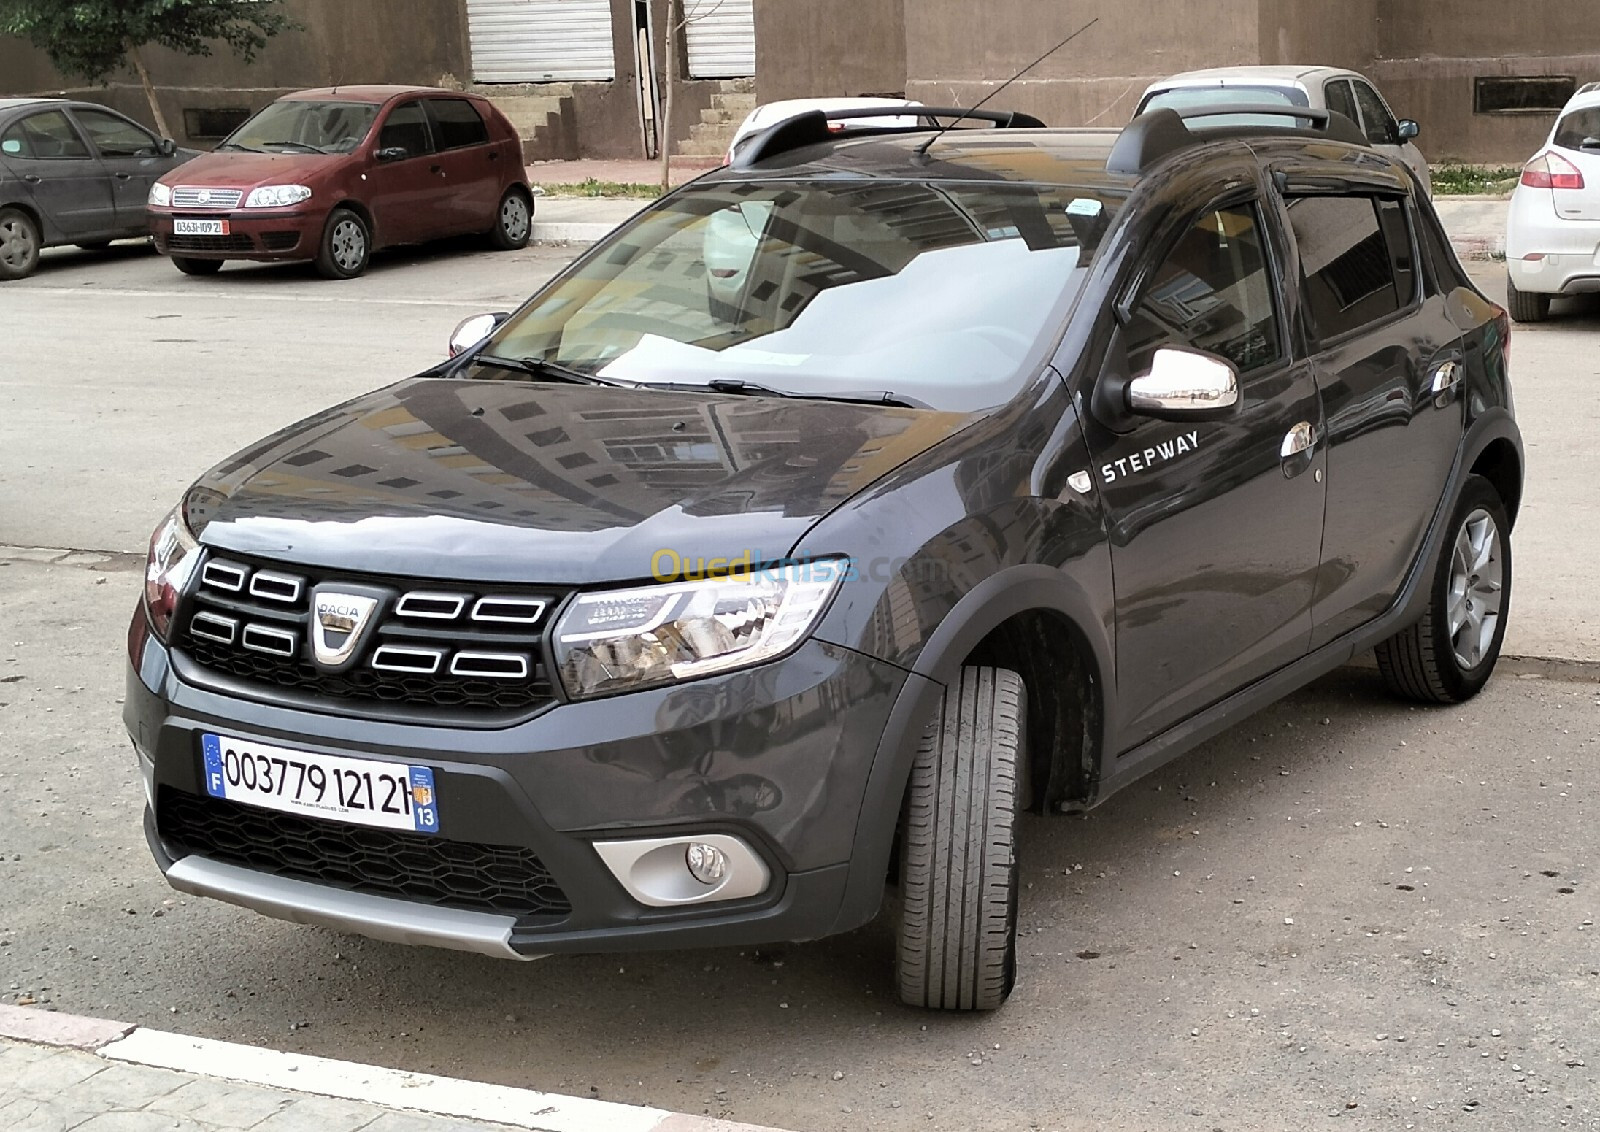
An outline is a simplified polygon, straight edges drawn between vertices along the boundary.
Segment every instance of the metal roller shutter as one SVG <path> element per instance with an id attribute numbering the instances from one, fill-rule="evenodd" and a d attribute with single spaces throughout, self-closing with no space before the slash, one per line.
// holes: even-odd
<path id="1" fill-rule="evenodd" d="M 603 80 L 615 78 L 610 0 L 466 0 L 474 81 L 483 82 L 525 82 Z"/>
<path id="2" fill-rule="evenodd" d="M 687 23 L 686 31 L 689 75 L 696 78 L 726 78 L 755 75 L 755 42 L 753 12 L 753 0 L 682 0 Z"/>

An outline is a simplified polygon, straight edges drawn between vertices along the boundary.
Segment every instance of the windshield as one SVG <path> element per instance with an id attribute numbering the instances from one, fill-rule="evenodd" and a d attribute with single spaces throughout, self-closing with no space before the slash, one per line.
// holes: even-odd
<path id="1" fill-rule="evenodd" d="M 353 102 L 280 100 L 267 106 L 243 124 L 217 148 L 275 152 L 350 153 L 359 145 L 372 125 L 379 108 L 375 103 Z"/>
<path id="2" fill-rule="evenodd" d="M 1198 107 L 1261 104 L 1308 107 L 1309 100 L 1305 92 L 1297 88 L 1228 85 L 1177 88 L 1160 91 L 1149 97 L 1140 109 L 1141 113 L 1157 109 L 1168 108 L 1181 112 Z M 1276 116 L 1239 114 L 1220 114 L 1188 119 L 1188 123 L 1211 127 L 1261 126 L 1283 126 L 1293 124 L 1294 120 Z"/>
<path id="3" fill-rule="evenodd" d="M 485 355 L 551 363 L 604 380 L 636 384 L 743 382 L 797 395 L 820 396 L 881 392 L 953 412 L 1002 404 L 1018 390 L 1043 333 L 1058 324 L 1121 197 L 1120 190 L 1006 183 L 851 182 L 847 183 L 744 183 L 691 188 L 668 198 L 607 240 L 504 325 L 484 348 Z M 483 367 L 471 376 L 507 378 L 511 372 Z"/>

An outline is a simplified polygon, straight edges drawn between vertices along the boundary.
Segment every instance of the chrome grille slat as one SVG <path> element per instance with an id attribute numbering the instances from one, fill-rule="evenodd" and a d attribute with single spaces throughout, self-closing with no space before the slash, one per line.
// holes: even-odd
<path id="1" fill-rule="evenodd" d="M 236 208 L 243 198 L 243 191 L 239 189 L 220 188 L 205 186 L 179 186 L 173 189 L 172 208 L 194 208 L 220 210 Z M 202 194 L 206 196 L 205 200 L 200 199 Z"/>
<path id="2" fill-rule="evenodd" d="M 291 631 L 261 624 L 247 624 L 244 629 L 240 640 L 245 649 L 274 656 L 289 657 L 295 656 L 298 650 L 298 636 Z"/>
<path id="3" fill-rule="evenodd" d="M 248 572 L 247 568 L 239 564 L 219 559 L 212 559 L 206 563 L 202 571 L 202 585 L 210 586 L 232 593 L 238 593 L 243 589 Z"/>
<path id="4" fill-rule="evenodd" d="M 546 609 L 546 602 L 540 599 L 498 595 L 480 597 L 473 607 L 471 618 L 476 621 L 516 624 L 535 624 Z"/>
<path id="5" fill-rule="evenodd" d="M 291 604 L 299 601 L 303 591 L 303 579 L 297 576 L 266 570 L 257 570 L 250 578 L 248 591 L 251 595 L 272 601 Z"/>
<path id="6" fill-rule="evenodd" d="M 438 672 L 443 662 L 444 655 L 443 650 L 399 645 L 381 645 L 374 653 L 370 663 L 375 670 L 428 675 Z"/>
<path id="7" fill-rule="evenodd" d="M 501 679 L 512 680 L 525 679 L 531 671 L 531 665 L 528 657 L 522 654 L 461 651 L 452 656 L 449 670 L 452 675 L 488 679 Z"/>
<path id="8" fill-rule="evenodd" d="M 235 641 L 239 626 L 237 619 L 227 617 L 208 611 L 202 611 L 195 614 L 190 623 L 190 630 L 194 635 L 223 644 L 231 645 Z"/>
<path id="9" fill-rule="evenodd" d="M 429 591 L 413 591 L 403 595 L 396 604 L 395 612 L 397 616 L 436 620 L 453 620 L 459 617 L 469 601 L 469 596 L 464 594 Z"/>

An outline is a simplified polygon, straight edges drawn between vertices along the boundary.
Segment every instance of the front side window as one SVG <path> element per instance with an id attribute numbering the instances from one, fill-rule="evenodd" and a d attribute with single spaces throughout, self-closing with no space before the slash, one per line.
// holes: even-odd
<path id="1" fill-rule="evenodd" d="M 40 159 L 89 158 L 91 154 L 64 113 L 57 109 L 31 115 L 12 125 L 0 138 L 0 152 L 9 157 Z"/>
<path id="2" fill-rule="evenodd" d="M 1046 333 L 1058 325 L 1081 284 L 1094 247 L 1121 201 L 1121 190 L 1014 184 L 859 181 L 839 184 L 750 183 L 710 185 L 677 193 L 593 250 L 576 268 L 509 321 L 484 348 L 489 356 L 547 362 L 619 383 L 706 383 L 732 380 L 815 397 L 883 391 L 939 408 L 966 412 L 1003 403 L 1019 389 Z M 475 377 L 514 376 L 482 366 Z"/>
<path id="3" fill-rule="evenodd" d="M 476 108 L 466 99 L 439 99 L 428 100 L 428 107 L 432 116 L 438 149 L 443 150 L 486 144 L 489 139 L 488 131 Z"/>
<path id="4" fill-rule="evenodd" d="M 1397 144 L 1399 140 L 1396 121 L 1374 89 L 1366 83 L 1357 81 L 1352 83 L 1356 100 L 1361 111 L 1363 130 L 1369 142 L 1373 144 L 1386 145 Z"/>
<path id="5" fill-rule="evenodd" d="M 1281 359 L 1284 353 L 1275 303 L 1275 290 L 1254 205 L 1239 205 L 1206 213 L 1185 231 L 1152 274 L 1125 330 L 1131 375 L 1148 372 L 1155 351 L 1164 347 L 1186 347 L 1223 357 L 1244 374 Z"/>
<path id="6" fill-rule="evenodd" d="M 150 157 L 159 155 L 159 146 L 153 135 L 120 117 L 103 111 L 77 109 L 73 112 L 103 157 Z"/>
<path id="7" fill-rule="evenodd" d="M 1308 107 L 1309 99 L 1303 90 L 1276 86 L 1246 86 L 1230 85 L 1176 88 L 1157 92 L 1146 100 L 1140 111 L 1169 108 L 1181 113 L 1198 108 L 1252 105 L 1282 105 L 1288 107 Z M 1220 114 L 1193 117 L 1186 120 L 1190 125 L 1203 127 L 1282 126 L 1294 123 L 1294 119 L 1276 115 Z"/>
<path id="8" fill-rule="evenodd" d="M 1306 308 L 1316 336 L 1323 341 L 1331 340 L 1388 317 L 1410 302 L 1416 275 L 1408 243 L 1404 250 L 1407 278 L 1397 287 L 1395 260 L 1379 218 L 1379 202 L 1366 196 L 1308 196 L 1292 198 L 1287 202 L 1298 252 Z M 1391 214 L 1390 224 L 1405 228 L 1403 215 Z"/>
<path id="9" fill-rule="evenodd" d="M 378 106 L 372 103 L 285 99 L 268 105 L 232 133 L 218 148 L 222 150 L 238 150 L 262 152 L 346 153 L 353 152 L 367 135 L 376 117 Z"/>
<path id="10" fill-rule="evenodd" d="M 1560 117 L 1553 134 L 1552 145 L 1575 150 L 1600 151 L 1600 106 L 1590 106 L 1570 111 Z"/>
<path id="11" fill-rule="evenodd" d="M 408 158 L 426 154 L 432 151 L 425 113 L 420 101 L 409 101 L 396 106 L 389 115 L 380 132 L 378 143 L 379 150 L 394 149 L 404 149 Z"/>

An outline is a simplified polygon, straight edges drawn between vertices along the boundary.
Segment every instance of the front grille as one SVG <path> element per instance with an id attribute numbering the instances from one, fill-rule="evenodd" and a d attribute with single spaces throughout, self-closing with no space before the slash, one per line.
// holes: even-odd
<path id="1" fill-rule="evenodd" d="M 297 231 L 270 231 L 262 234 L 262 242 L 265 249 L 269 251 L 285 251 L 293 249 L 299 243 L 300 235 Z"/>
<path id="2" fill-rule="evenodd" d="M 523 917 L 567 915 L 571 903 L 536 855 L 527 848 L 469 843 L 434 836 L 312 819 L 162 787 L 158 795 L 157 830 L 177 856 L 192 854 L 274 875 L 430 905 Z"/>
<path id="3" fill-rule="evenodd" d="M 171 251 L 242 252 L 250 252 L 255 249 L 250 235 L 173 235 L 166 236 L 166 247 Z"/>
<path id="4" fill-rule="evenodd" d="M 246 683 L 287 690 L 314 700 L 420 709 L 426 714 L 510 717 L 527 714 L 554 701 L 552 685 L 542 659 L 545 626 L 560 595 L 550 590 L 497 585 L 422 583 L 409 579 L 284 566 L 243 556 L 213 554 L 202 564 L 195 587 L 179 614 L 175 646 L 202 668 Z M 315 664 L 311 636 L 312 592 L 318 587 L 349 588 L 379 599 L 369 627 L 347 665 L 336 668 Z"/>
<path id="5" fill-rule="evenodd" d="M 232 209 L 238 206 L 243 196 L 242 190 L 196 186 L 180 186 L 173 189 L 172 206 L 178 208 Z"/>

